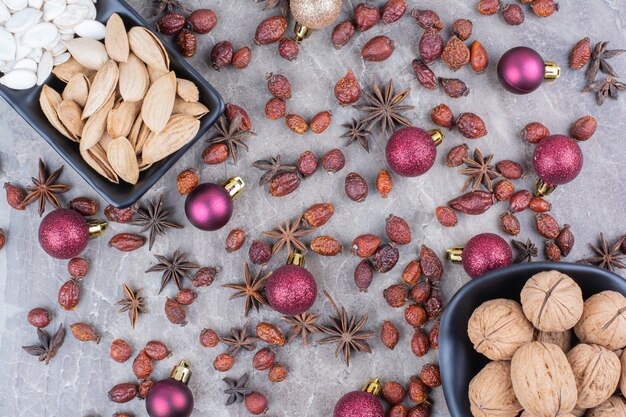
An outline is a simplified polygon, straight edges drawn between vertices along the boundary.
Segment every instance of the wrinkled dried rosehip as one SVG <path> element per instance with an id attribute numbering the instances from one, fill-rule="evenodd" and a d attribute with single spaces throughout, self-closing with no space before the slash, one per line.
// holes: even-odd
<path id="1" fill-rule="evenodd" d="M 229 233 L 226 239 L 225 247 L 227 252 L 231 253 L 239 250 L 243 245 L 245 241 L 246 236 L 244 230 L 239 228 L 235 229 L 232 229 Z"/>
<path id="2" fill-rule="evenodd" d="M 552 241 L 549 240 L 545 242 L 545 253 L 546 257 L 549 261 L 556 262 L 560 262 L 561 258 L 561 252 L 558 246 Z"/>
<path id="3" fill-rule="evenodd" d="M 178 174 L 176 183 L 178 191 L 182 195 L 188 194 L 196 188 L 199 183 L 199 177 L 197 171 L 194 169 L 187 169 L 182 171 Z"/>
<path id="4" fill-rule="evenodd" d="M 411 401 L 417 404 L 422 404 L 428 400 L 429 389 L 420 379 L 415 376 L 411 376 L 407 389 L 408 396 Z"/>
<path id="5" fill-rule="evenodd" d="M 352 200 L 356 202 L 363 202 L 368 194 L 368 188 L 367 183 L 364 178 L 357 173 L 351 172 L 346 176 L 344 188 L 347 196 Z"/>
<path id="6" fill-rule="evenodd" d="M 257 28 L 255 34 L 255 43 L 259 45 L 267 45 L 279 41 L 283 36 L 286 30 L 288 23 L 284 17 L 280 16 L 273 16 L 267 18 L 260 23 Z"/>
<path id="7" fill-rule="evenodd" d="M 478 41 L 474 41 L 471 45 L 470 50 L 470 67 L 476 72 L 481 73 L 487 68 L 489 61 L 488 55 L 486 50 L 482 44 Z"/>
<path id="8" fill-rule="evenodd" d="M 270 323 L 264 322 L 260 322 L 256 327 L 256 336 L 260 339 L 269 344 L 282 346 L 287 342 L 281 330 L 276 326 Z"/>
<path id="9" fill-rule="evenodd" d="M 287 127 L 294 132 L 301 135 L 307 131 L 309 127 L 306 121 L 302 116 L 295 114 L 287 114 L 285 117 L 285 122 Z"/>
<path id="10" fill-rule="evenodd" d="M 105 216 L 109 221 L 113 222 L 122 223 L 126 223 L 130 221 L 133 217 L 135 212 L 135 208 L 133 206 L 121 209 L 115 207 L 109 204 L 104 211 Z"/>
<path id="11" fill-rule="evenodd" d="M 440 281 L 443 275 L 443 265 L 440 259 L 436 253 L 431 249 L 425 245 L 422 244 L 420 250 L 419 259 L 422 272 L 425 278 L 429 281 L 435 283 Z"/>
<path id="12" fill-rule="evenodd" d="M 202 158 L 204 163 L 209 165 L 213 165 L 217 164 L 222 163 L 227 159 L 229 154 L 227 145 L 220 143 L 212 144 L 205 148 L 202 154 Z"/>
<path id="13" fill-rule="evenodd" d="M 584 67 L 589 62 L 591 55 L 591 51 L 590 40 L 587 36 L 577 42 L 572 49 L 570 53 L 569 60 L 569 67 L 575 70 L 578 70 Z"/>
<path id="14" fill-rule="evenodd" d="M 535 225 L 538 232 L 543 236 L 548 239 L 556 239 L 560 232 L 560 228 L 556 220 L 550 215 L 546 213 L 538 213 L 535 217 Z"/>
<path id="15" fill-rule="evenodd" d="M 421 275 L 421 267 L 419 261 L 414 259 L 409 262 L 406 266 L 401 276 L 401 279 L 403 283 L 410 286 L 415 284 L 419 279 Z"/>
<path id="16" fill-rule="evenodd" d="M 559 5 L 553 0 L 534 0 L 531 4 L 531 8 L 535 14 L 539 17 L 548 17 L 555 13 L 555 12 L 559 10 Z"/>
<path id="17" fill-rule="evenodd" d="M 247 395 L 246 394 L 244 401 L 246 408 L 251 414 L 256 415 L 264 414 L 268 408 L 268 401 L 266 397 L 262 394 L 258 392 L 253 392 Z"/>
<path id="18" fill-rule="evenodd" d="M 232 368 L 236 358 L 232 355 L 227 353 L 223 353 L 216 356 L 213 362 L 214 369 L 220 372 L 226 372 Z"/>
<path id="19" fill-rule="evenodd" d="M 440 325 L 438 322 L 431 330 L 429 333 L 429 342 L 432 349 L 438 350 L 439 344 L 439 331 Z"/>
<path id="20" fill-rule="evenodd" d="M 322 226 L 327 223 L 334 213 L 334 206 L 330 203 L 319 203 L 313 205 L 306 210 L 303 214 L 303 218 L 307 223 L 311 227 L 318 227 Z"/>
<path id="21" fill-rule="evenodd" d="M 365 234 L 357 237 L 352 241 L 351 249 L 351 253 L 362 258 L 367 258 L 373 255 L 378 248 L 382 240 L 378 236 L 371 234 Z"/>
<path id="22" fill-rule="evenodd" d="M 283 58 L 289 61 L 293 61 L 293 60 L 297 59 L 299 52 L 299 48 L 298 44 L 295 40 L 288 38 L 282 38 L 279 42 L 278 48 L 279 54 Z"/>
<path id="23" fill-rule="evenodd" d="M 497 171 L 506 179 L 517 179 L 521 178 L 523 174 L 523 170 L 522 165 L 514 161 L 508 160 L 502 160 L 497 163 L 496 166 Z"/>
<path id="24" fill-rule="evenodd" d="M 227 103 L 226 106 L 225 113 L 228 120 L 231 124 L 234 119 L 235 121 L 236 116 L 240 116 L 241 120 L 239 130 L 252 130 L 252 125 L 251 120 L 247 112 L 241 107 L 232 103 Z"/>
<path id="25" fill-rule="evenodd" d="M 430 348 L 428 338 L 427 336 L 421 328 L 416 328 L 412 337 L 410 345 L 411 345 L 411 350 L 415 356 L 421 357 L 426 355 Z"/>
<path id="26" fill-rule="evenodd" d="M 438 290 L 435 289 L 431 291 L 430 296 L 424 305 L 423 305 L 427 313 L 429 320 L 435 320 L 439 318 L 443 312 L 444 309 L 441 294 Z"/>
<path id="27" fill-rule="evenodd" d="M 400 336 L 399 332 L 396 326 L 389 320 L 385 320 L 381 327 L 381 341 L 388 349 L 393 350 L 397 344 L 399 340 Z"/>
<path id="28" fill-rule="evenodd" d="M 437 87 L 437 79 L 435 74 L 429 66 L 425 64 L 422 60 L 414 59 L 412 62 L 412 66 L 418 81 L 422 86 L 431 90 L 435 90 Z"/>
<path id="29" fill-rule="evenodd" d="M 555 243 L 564 257 L 567 257 L 573 248 L 575 242 L 575 238 L 573 233 L 571 230 L 570 225 L 565 224 L 559 234 L 555 239 Z"/>
<path id="30" fill-rule="evenodd" d="M 64 310 L 71 311 L 75 309 L 78 304 L 80 300 L 80 287 L 78 283 L 75 279 L 70 279 L 63 284 L 60 288 L 58 294 L 58 300 L 59 304 Z"/>
<path id="31" fill-rule="evenodd" d="M 71 259 L 68 263 L 68 272 L 72 278 L 80 279 L 86 276 L 89 270 L 90 265 L 88 261 L 83 258 L 76 257 Z"/>
<path id="32" fill-rule="evenodd" d="M 442 55 L 443 49 L 443 40 L 438 30 L 433 28 L 430 28 L 425 30 L 420 39 L 418 48 L 420 56 L 424 63 L 429 64 L 435 61 Z"/>
<path id="33" fill-rule="evenodd" d="M 176 301 L 182 305 L 191 305 L 197 297 L 197 293 L 194 291 L 190 289 L 180 289 L 176 296 Z"/>
<path id="34" fill-rule="evenodd" d="M 48 310 L 44 308 L 34 308 L 29 311 L 27 315 L 27 321 L 33 326 L 39 328 L 45 328 L 49 324 L 51 320 L 51 316 Z"/>
<path id="35" fill-rule="evenodd" d="M 386 244 L 379 246 L 374 254 L 370 260 L 373 269 L 380 273 L 384 273 L 388 272 L 393 269 L 397 262 L 399 258 L 399 252 L 396 246 L 392 243 L 393 244 Z"/>
<path id="36" fill-rule="evenodd" d="M 505 201 L 509 199 L 514 193 L 514 186 L 511 181 L 507 180 L 508 179 L 504 179 L 497 182 L 494 186 L 494 194 L 495 198 L 499 201 Z"/>
<path id="37" fill-rule="evenodd" d="M 581 141 L 585 141 L 591 138 L 595 132 L 597 127 L 597 122 L 595 118 L 588 115 L 580 118 L 576 121 L 572 127 L 571 132 L 571 136 L 575 139 Z"/>
<path id="38" fill-rule="evenodd" d="M 251 48 L 247 46 L 241 48 L 234 52 L 231 63 L 234 67 L 238 69 L 242 69 L 246 68 L 249 64 L 251 60 L 251 56 L 252 52 Z"/>
<path id="39" fill-rule="evenodd" d="M 70 200 L 69 205 L 70 208 L 76 211 L 83 216 L 93 216 L 97 214 L 98 210 L 98 202 L 92 199 L 85 197 L 80 197 Z"/>
<path id="40" fill-rule="evenodd" d="M 174 299 L 167 297 L 164 309 L 166 316 L 171 323 L 183 326 L 187 325 L 186 316 L 186 312 L 183 306 Z"/>
<path id="41" fill-rule="evenodd" d="M 469 39 L 472 33 L 473 25 L 471 21 L 467 19 L 458 19 L 453 22 L 452 29 L 453 34 L 458 38 L 463 41 Z"/>
<path id="42" fill-rule="evenodd" d="M 452 69 L 456 71 L 462 67 L 469 62 L 470 56 L 470 51 L 461 39 L 456 36 L 452 36 L 447 42 L 443 50 L 442 54 L 442 58 L 444 62 Z"/>
<path id="43" fill-rule="evenodd" d="M 411 304 L 405 308 L 404 313 L 405 320 L 409 325 L 413 327 L 417 327 L 422 326 L 426 322 L 427 316 L 425 309 L 421 306 L 417 304 Z"/>
<path id="44" fill-rule="evenodd" d="M 266 117 L 271 120 L 277 120 L 283 117 L 287 114 L 286 102 L 282 99 L 273 97 L 266 104 L 264 110 Z"/>
<path id="45" fill-rule="evenodd" d="M 490 193 L 483 191 L 477 191 L 479 190 L 464 194 L 448 202 L 448 205 L 455 210 L 470 215 L 478 215 L 484 213 L 493 205 L 495 197 L 493 197 Z"/>
<path id="46" fill-rule="evenodd" d="M 411 290 L 410 294 L 410 298 L 417 303 L 420 304 L 426 303 L 430 298 L 432 286 L 428 281 L 422 280 L 415 284 Z"/>
<path id="47" fill-rule="evenodd" d="M 342 252 L 342 246 L 336 239 L 329 236 L 318 236 L 311 241 L 310 246 L 311 250 L 316 253 L 323 256 L 335 256 L 341 252 Z"/>
<path id="48" fill-rule="evenodd" d="M 273 179 L 269 185 L 269 190 L 271 195 L 275 197 L 282 197 L 287 195 L 291 193 L 297 189 L 300 184 L 300 180 L 297 174 L 292 172 L 286 172 L 280 174 Z"/>
<path id="49" fill-rule="evenodd" d="M 449 97 L 454 98 L 458 98 L 466 96 L 471 92 L 465 83 L 465 82 L 459 79 L 438 77 L 438 79 L 444 91 Z"/>
<path id="50" fill-rule="evenodd" d="M 520 225 L 519 221 L 515 215 L 507 212 L 508 213 L 503 213 L 500 217 L 500 225 L 502 230 L 506 233 L 512 236 L 517 236 L 520 231 Z"/>
<path id="51" fill-rule="evenodd" d="M 231 63 L 234 51 L 233 50 L 233 44 L 229 41 L 225 40 L 215 44 L 211 51 L 210 55 L 212 67 L 217 71 L 219 71 Z"/>
<path id="52" fill-rule="evenodd" d="M 393 187 L 393 181 L 388 171 L 384 170 L 380 170 L 377 175 L 376 184 L 377 191 L 378 191 L 382 198 L 386 198 L 391 191 Z"/>
<path id="53" fill-rule="evenodd" d="M 511 197 L 509 201 L 509 210 L 512 212 L 520 212 L 525 210 L 529 207 L 532 196 L 528 190 L 521 190 L 514 193 Z"/>
<path id="54" fill-rule="evenodd" d="M 372 62 L 382 62 L 390 57 L 395 49 L 395 42 L 385 35 L 379 35 L 369 40 L 363 47 L 361 51 L 361 55 L 364 60 Z"/>
<path id="55" fill-rule="evenodd" d="M 392 214 L 387 217 L 386 222 L 385 230 L 387 235 L 391 241 L 397 244 L 402 245 L 407 244 L 411 242 L 411 232 L 409 224 L 402 218 L 398 216 Z"/>
<path id="56" fill-rule="evenodd" d="M 359 84 L 354 75 L 352 70 L 348 70 L 345 76 L 338 81 L 335 86 L 334 91 L 335 96 L 339 102 L 341 106 L 349 105 L 355 103 L 360 98 L 361 92 Z"/>
<path id="57" fill-rule="evenodd" d="M 125 403 L 134 399 L 137 395 L 137 390 L 138 388 L 136 384 L 128 383 L 123 383 L 115 385 L 108 393 L 110 401 L 117 403 Z"/>
<path id="58" fill-rule="evenodd" d="M 155 29 L 159 32 L 165 35 L 174 35 L 178 33 L 186 24 L 186 19 L 183 15 L 176 13 L 168 13 L 163 15 L 155 25 Z"/>
<path id="59" fill-rule="evenodd" d="M 266 264 L 270 260 L 272 253 L 272 249 L 270 245 L 265 242 L 258 240 L 254 240 L 251 245 L 249 249 L 249 257 L 252 263 L 257 265 Z"/>
<path id="60" fill-rule="evenodd" d="M 499 11 L 501 7 L 500 0 L 480 0 L 477 6 L 478 12 L 483 15 L 494 15 Z"/>
<path id="61" fill-rule="evenodd" d="M 322 133 L 327 129 L 331 122 L 331 118 L 332 114 L 330 111 L 323 111 L 314 115 L 310 123 L 310 128 L 313 133 L 318 134 Z"/>
<path id="62" fill-rule="evenodd" d="M 405 14 L 407 7 L 406 0 L 388 0 L 383 6 L 381 10 L 381 21 L 387 24 L 393 23 L 401 18 Z"/>
<path id="63" fill-rule="evenodd" d="M 171 356 L 171 352 L 168 348 L 163 342 L 152 340 L 147 343 L 144 349 L 145 354 L 151 359 L 157 361 L 163 360 L 170 356 Z"/>
<path id="64" fill-rule="evenodd" d="M 97 345 L 101 339 L 94 327 L 90 324 L 82 322 L 71 324 L 70 328 L 74 337 L 78 340 L 84 342 L 95 341 Z"/>
<path id="65" fill-rule="evenodd" d="M 550 135 L 549 129 L 542 124 L 538 122 L 532 122 L 525 126 L 521 133 L 522 138 L 528 142 L 534 144 L 536 144 L 546 137 Z"/>
<path id="66" fill-rule="evenodd" d="M 419 374 L 420 379 L 425 383 L 428 387 L 433 388 L 439 387 L 441 384 L 441 379 L 440 374 L 439 365 L 433 364 L 425 364 L 422 368 Z"/>
<path id="67" fill-rule="evenodd" d="M 530 202 L 529 207 L 532 211 L 537 212 L 546 212 L 551 210 L 551 203 L 544 199 L 540 197 L 533 197 Z"/>
<path id="68" fill-rule="evenodd" d="M 523 23 L 525 19 L 524 11 L 519 5 L 515 4 L 508 4 L 503 6 L 501 12 L 503 19 L 507 24 L 512 25 L 519 25 Z"/>
<path id="69" fill-rule="evenodd" d="M 406 408 L 402 405 L 398 404 L 399 405 L 393 405 L 387 412 L 386 417 L 406 417 L 408 416 L 408 412 Z"/>
<path id="70" fill-rule="evenodd" d="M 268 347 L 265 347 L 256 352 L 253 358 L 253 362 L 252 362 L 254 370 L 262 371 L 270 369 L 274 365 L 275 361 L 275 352 Z"/>
<path id="71" fill-rule="evenodd" d="M 440 206 L 435 209 L 435 215 L 440 224 L 445 227 L 453 227 L 457 225 L 458 219 L 456 214 L 450 207 L 444 206 Z"/>
<path id="72" fill-rule="evenodd" d="M 141 235 L 130 233 L 121 233 L 113 236 L 108 242 L 108 246 L 124 252 L 130 252 L 138 249 L 142 247 L 146 242 L 146 238 Z"/>
<path id="73" fill-rule="evenodd" d="M 405 391 L 403 386 L 399 383 L 395 381 L 389 381 L 384 383 L 381 393 L 383 399 L 392 405 L 400 404 L 404 401 L 405 395 Z"/>
<path id="74" fill-rule="evenodd" d="M 123 363 L 127 361 L 132 355 L 132 347 L 125 341 L 121 339 L 116 339 L 112 341 L 110 349 L 110 357 L 115 361 L 119 363 Z"/>
<path id="75" fill-rule="evenodd" d="M 432 406 L 429 402 L 424 402 L 424 403 L 414 406 L 416 407 L 411 408 L 407 416 L 408 417 L 430 417 L 432 412 Z"/>
<path id="76" fill-rule="evenodd" d="M 386 301 L 388 305 L 394 308 L 399 308 L 404 306 L 406 301 L 408 298 L 408 292 L 406 288 L 402 285 L 397 284 L 393 284 L 387 288 L 383 291 L 383 296 Z"/>
<path id="77" fill-rule="evenodd" d="M 455 123 L 460 133 L 465 137 L 469 139 L 476 139 L 485 136 L 488 132 L 485 125 L 484 121 L 477 115 L 473 113 L 462 113 L 457 119 Z"/>
<path id="78" fill-rule="evenodd" d="M 154 369 L 154 364 L 152 360 L 147 356 L 143 349 L 135 358 L 132 365 L 132 368 L 135 375 L 140 380 L 148 378 Z"/>
<path id="79" fill-rule="evenodd" d="M 285 380 L 288 374 L 288 370 L 284 365 L 280 363 L 275 363 L 271 368 L 268 373 L 268 379 L 272 382 L 277 383 L 281 382 Z"/>
<path id="80" fill-rule="evenodd" d="M 220 340 L 219 336 L 215 330 L 206 328 L 201 331 L 199 338 L 200 344 L 204 347 L 210 348 L 217 346 Z"/>
<path id="81" fill-rule="evenodd" d="M 354 21 L 358 30 L 362 32 L 366 31 L 370 29 L 377 24 L 380 18 L 379 10 L 377 7 L 364 4 L 365 3 L 359 3 L 354 10 Z"/>
<path id="82" fill-rule="evenodd" d="M 449 128 L 447 129 L 452 129 L 454 125 L 454 118 L 453 114 L 451 110 L 446 104 L 440 104 L 432 109 L 431 114 L 431 118 L 434 123 L 439 126 Z M 462 150 L 464 145 L 460 145 Z M 467 147 L 465 144 L 465 149 L 467 152 Z"/>
<path id="83" fill-rule="evenodd" d="M 299 157 L 296 165 L 299 173 L 305 178 L 309 177 L 317 170 L 318 164 L 316 156 L 310 151 L 305 151 Z"/>
<path id="84" fill-rule="evenodd" d="M 197 47 L 197 38 L 190 30 L 186 29 L 182 29 L 178 34 L 176 38 L 176 42 L 182 55 L 185 57 L 192 57 L 195 55 Z M 216 57 L 214 62 L 212 58 L 212 62 L 215 69 L 215 63 L 218 62 L 218 65 L 221 65 L 222 59 L 226 60 L 227 53 L 228 53 L 226 48 L 222 49 L 220 47 L 219 51 L 220 57 Z M 232 49 L 230 52 L 229 64 L 232 60 Z M 216 68 L 216 70 L 220 70 Z"/>
<path id="85" fill-rule="evenodd" d="M 417 23 L 420 27 L 424 29 L 428 29 L 432 28 L 439 31 L 443 29 L 444 25 L 440 18 L 438 14 L 432 10 L 428 9 L 423 10 L 417 9 L 413 9 L 410 14 L 411 17 L 415 18 Z"/>
<path id="86" fill-rule="evenodd" d="M 6 198 L 7 202 L 13 209 L 20 210 L 24 210 L 25 206 L 23 205 L 23 201 L 25 197 L 23 190 L 19 187 L 9 182 L 5 182 L 4 187 L 6 194 Z"/>
<path id="87" fill-rule="evenodd" d="M 201 34 L 207 34 L 214 28 L 217 23 L 217 17 L 216 13 L 212 10 L 208 9 L 195 9 L 190 15 L 188 20 L 191 27 L 194 32 Z"/>
<path id="88" fill-rule="evenodd" d="M 199 287 L 210 286 L 213 282 L 218 273 L 220 272 L 220 268 L 208 267 L 204 267 L 197 270 L 192 280 L 193 287 Z"/>
<path id="89" fill-rule="evenodd" d="M 138 386 L 138 392 L 137 397 L 141 399 L 146 399 L 149 393 L 149 392 L 154 385 L 156 383 L 151 379 L 147 379 L 145 380 L 140 382 Z M 124 415 L 114 415 L 114 417 L 124 417 Z M 125 416 L 131 417 L 133 417 L 129 415 Z"/>
<path id="90" fill-rule="evenodd" d="M 373 270 L 370 263 L 368 259 L 364 259 L 356 266 L 354 273 L 354 280 L 357 287 L 361 292 L 366 292 L 370 285 L 373 279 Z"/>
<path id="91" fill-rule="evenodd" d="M 446 165 L 449 167 L 454 167 L 459 166 L 464 163 L 464 159 L 468 158 L 468 147 L 465 143 L 460 145 L 456 146 L 449 151 L 446 157 Z"/>
<path id="92" fill-rule="evenodd" d="M 332 32 L 331 38 L 333 45 L 335 49 L 340 49 L 344 46 L 350 41 L 354 34 L 355 29 L 353 24 L 351 20 L 346 20 L 336 25 Z"/>

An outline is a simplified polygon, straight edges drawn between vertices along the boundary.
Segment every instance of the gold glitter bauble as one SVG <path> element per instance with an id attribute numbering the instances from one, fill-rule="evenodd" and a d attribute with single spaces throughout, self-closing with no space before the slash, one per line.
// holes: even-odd
<path id="1" fill-rule="evenodd" d="M 336 21 L 340 13 L 342 5 L 342 0 L 290 0 L 290 8 L 295 20 L 302 25 L 310 29 L 321 29 L 329 26 Z"/>

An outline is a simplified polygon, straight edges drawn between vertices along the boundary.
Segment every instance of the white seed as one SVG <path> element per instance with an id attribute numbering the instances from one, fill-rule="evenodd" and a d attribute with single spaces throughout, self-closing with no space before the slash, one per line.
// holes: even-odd
<path id="1" fill-rule="evenodd" d="M 43 49 L 41 48 L 34 48 L 28 55 L 27 57 L 34 60 L 35 62 L 39 62 L 41 58 L 43 53 Z"/>
<path id="2" fill-rule="evenodd" d="M 87 8 L 87 13 L 85 17 L 85 19 L 91 20 L 95 20 L 96 19 L 97 11 L 93 1 L 89 0 L 79 0 L 75 2 L 75 3 L 82 6 Z"/>
<path id="3" fill-rule="evenodd" d="M 37 70 L 37 64 L 34 60 L 27 58 L 26 58 L 19 61 L 17 61 L 14 67 L 14 70 L 20 69 L 24 69 L 28 70 L 32 72 L 36 72 Z"/>
<path id="4" fill-rule="evenodd" d="M 28 0 L 3 0 L 8 9 L 15 12 L 23 9 L 27 6 L 28 2 Z"/>
<path id="5" fill-rule="evenodd" d="M 65 62 L 71 58 L 71 56 L 69 52 L 66 52 L 54 57 L 53 61 L 54 65 L 54 66 L 59 65 Z"/>
<path id="6" fill-rule="evenodd" d="M 7 30 L 0 26 L 0 59 L 7 61 L 11 61 L 15 59 L 16 51 L 16 43 L 14 35 L 7 31 Z"/>
<path id="7" fill-rule="evenodd" d="M 43 19 L 46 21 L 50 21 L 62 14 L 65 10 L 66 4 L 65 0 L 47 0 L 43 6 L 43 14 L 44 12 Z"/>
<path id="8" fill-rule="evenodd" d="M 18 69 L 9 72 L 0 78 L 0 84 L 4 85 L 10 88 L 18 90 L 22 90 L 30 88 L 36 85 L 37 77 L 35 73 L 31 71 L 23 69 Z"/>
<path id="9" fill-rule="evenodd" d="M 37 85 L 42 85 L 50 75 L 52 71 L 54 65 L 53 58 L 51 52 L 47 51 L 42 56 L 36 71 L 37 79 Z"/>
<path id="10" fill-rule="evenodd" d="M 1 2 L 0 0 L 0 24 L 3 24 L 9 20 L 11 16 L 11 14 L 9 10 L 2 0 Z"/>
<path id="11" fill-rule="evenodd" d="M 75 38 L 73 33 L 64 33 L 59 35 L 62 41 L 68 41 Z"/>
<path id="12" fill-rule="evenodd" d="M 52 20 L 54 24 L 61 29 L 64 28 L 72 28 L 85 19 L 88 11 L 87 8 L 80 5 L 68 5 L 63 13 Z"/>
<path id="13" fill-rule="evenodd" d="M 77 35 L 84 38 L 89 38 L 93 39 L 100 40 L 104 39 L 106 29 L 104 25 L 98 21 L 92 20 L 85 20 L 80 23 L 74 27 L 74 30 Z"/>
<path id="14" fill-rule="evenodd" d="M 65 45 L 61 39 L 58 43 L 48 50 L 51 52 L 51 53 L 53 57 L 57 56 L 67 51 L 67 49 Z"/>
<path id="15" fill-rule="evenodd" d="M 0 59 L 0 72 L 5 72 L 4 70 L 5 64 L 6 66 L 6 61 Z"/>
<path id="16" fill-rule="evenodd" d="M 37 9 L 41 9 L 41 8 L 43 4 L 43 0 L 28 0 L 28 7 L 34 8 Z"/>
<path id="17" fill-rule="evenodd" d="M 16 61 L 8 61 L 4 66 L 3 70 L 2 70 L 4 73 L 8 73 L 12 71 L 15 65 Z"/>
<path id="18" fill-rule="evenodd" d="M 33 48 L 53 47 L 59 41 L 60 37 L 58 33 L 58 30 L 54 24 L 47 22 L 40 22 L 26 30 L 22 38 L 22 42 L 27 46 Z"/>
<path id="19" fill-rule="evenodd" d="M 42 12 L 36 9 L 32 8 L 25 8 L 12 15 L 10 19 L 6 22 L 5 27 L 6 30 L 13 33 L 19 33 L 23 32 L 27 29 L 41 20 L 42 16 Z"/>
<path id="20" fill-rule="evenodd" d="M 16 61 L 25 58 L 32 52 L 33 48 L 26 46 L 22 41 L 22 34 L 17 34 L 15 35 L 16 47 L 16 52 L 15 59 Z"/>

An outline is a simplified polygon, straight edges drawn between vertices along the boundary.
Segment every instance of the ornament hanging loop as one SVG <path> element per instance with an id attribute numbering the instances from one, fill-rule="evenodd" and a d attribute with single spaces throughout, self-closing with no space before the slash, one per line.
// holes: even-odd
<path id="1" fill-rule="evenodd" d="M 298 22 L 296 22 L 294 28 L 294 40 L 299 43 L 308 38 L 312 32 L 312 30 Z"/>

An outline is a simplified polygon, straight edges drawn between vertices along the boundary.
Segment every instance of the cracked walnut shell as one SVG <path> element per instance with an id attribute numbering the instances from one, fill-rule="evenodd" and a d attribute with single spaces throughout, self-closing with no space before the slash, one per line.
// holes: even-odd
<path id="1" fill-rule="evenodd" d="M 586 300 L 584 303 L 583 313 L 581 318 L 574 328 L 577 336 L 583 343 L 594 344 L 600 345 L 610 350 L 620 349 L 626 347 L 626 297 L 619 293 L 614 291 L 605 291 L 594 295 Z"/>
<path id="2" fill-rule="evenodd" d="M 507 299 L 494 299 L 483 303 L 471 315 L 468 325 L 468 334 L 475 350 L 492 360 L 510 360 L 518 348 L 528 342 L 532 341 L 534 329 L 523 313 L 521 307 L 517 302 Z"/>
<path id="3" fill-rule="evenodd" d="M 521 303 L 525 315 L 533 324 L 536 328 L 542 331 L 564 331 L 573 328 L 583 314 L 583 301 L 582 292 L 578 284 L 568 276 L 558 271 L 553 270 L 538 273 L 531 277 L 524 286 L 521 292 Z"/>
<path id="4" fill-rule="evenodd" d="M 513 390 L 511 378 L 511 363 L 508 361 L 494 361 L 486 365 L 471 381 L 469 385 L 469 397 L 471 410 L 473 417 L 515 417 L 522 410 L 522 406 L 517 399 Z"/>

